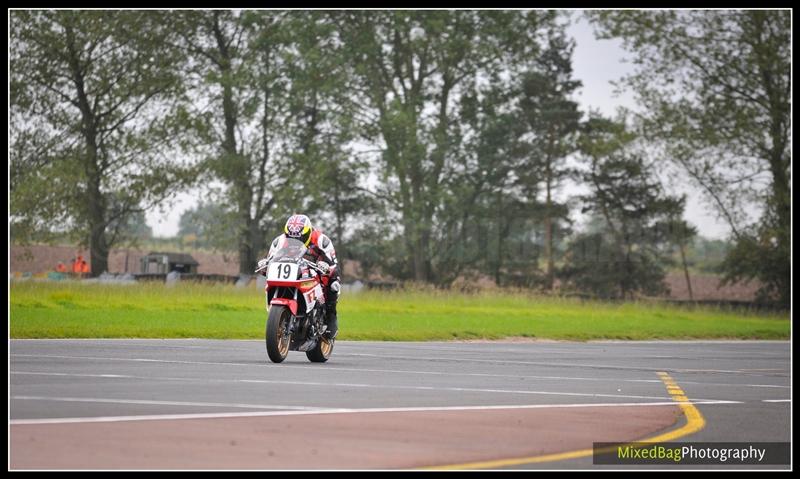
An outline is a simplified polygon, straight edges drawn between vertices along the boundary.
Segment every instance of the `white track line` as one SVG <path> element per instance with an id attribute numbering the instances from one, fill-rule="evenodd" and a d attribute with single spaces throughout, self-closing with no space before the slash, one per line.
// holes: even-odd
<path id="1" fill-rule="evenodd" d="M 775 400 L 762 400 L 762 402 L 773 403 L 791 402 L 791 399 L 779 399 Z"/>
<path id="2" fill-rule="evenodd" d="M 242 379 L 225 379 L 183 378 L 146 376 L 114 375 L 110 378 L 119 379 L 178 381 L 249 383 L 322 387 L 327 388 L 333 387 L 379 389 L 393 389 L 427 391 L 470 392 L 498 394 L 549 395 L 560 396 L 591 397 L 633 399 L 648 399 L 663 400 L 669 398 L 661 396 L 628 395 L 620 394 L 584 393 L 547 391 L 517 390 L 503 389 L 481 388 L 442 387 L 424 386 L 381 385 L 362 383 L 348 383 L 274 380 Z M 81 374 L 77 377 L 89 377 L 108 378 L 108 375 L 99 375 Z M 46 375 L 67 376 L 67 373 L 32 373 L 36 375 Z M 716 399 L 697 399 L 705 401 L 720 401 Z M 13 372 L 10 374 L 30 374 L 25 372 Z"/>
<path id="3" fill-rule="evenodd" d="M 340 353 L 339 356 L 347 356 L 370 357 L 389 359 L 414 360 L 464 362 L 496 363 L 501 364 L 514 364 L 565 367 L 573 367 L 593 369 L 610 369 L 629 370 L 652 371 L 685 372 L 708 372 L 725 373 L 750 374 L 750 371 L 738 370 L 704 369 L 695 369 L 671 367 L 672 368 L 652 368 L 628 366 L 596 364 L 547 362 L 535 361 L 499 360 L 447 357 L 402 356 L 359 353 Z M 786 371 L 782 369 L 773 371 Z"/>
<path id="4" fill-rule="evenodd" d="M 306 415 L 372 413 L 408 412 L 449 411 L 521 409 L 568 408 L 613 407 L 674 406 L 681 404 L 727 404 L 733 401 L 695 401 L 683 402 L 669 401 L 667 402 L 607 403 L 548 404 L 524 405 L 457 406 L 426 407 L 372 408 L 355 409 L 345 408 L 339 408 L 293 411 L 274 411 L 231 413 L 170 414 L 162 415 L 116 416 L 69 418 L 23 419 L 9 421 L 9 425 L 63 424 L 72 423 L 116 422 L 161 420 L 200 419 L 283 416 Z"/>
<path id="5" fill-rule="evenodd" d="M 666 397 L 660 396 L 627 395 L 564 392 L 519 390 L 482 388 L 415 386 L 387 385 L 379 385 L 360 383 L 330 383 L 299 381 L 251 380 L 240 380 L 241 382 L 250 383 L 277 384 L 308 385 L 327 387 L 350 387 L 357 388 L 394 389 L 428 391 L 472 392 L 486 393 L 546 395 L 583 397 L 600 397 L 634 399 L 653 399 L 662 400 Z"/>
<path id="6" fill-rule="evenodd" d="M 458 372 L 426 371 L 386 369 L 351 368 L 304 365 L 282 364 L 280 368 L 300 368 L 304 370 L 321 369 L 331 372 L 341 371 L 362 372 L 391 373 L 448 376 L 485 377 L 496 377 L 538 379 L 568 380 L 587 381 L 651 383 L 661 383 L 661 380 L 654 379 L 595 378 L 509 374 L 470 373 Z M 208 365 L 264 367 L 264 364 L 200 361 L 164 360 L 158 359 L 132 358 L 98 357 L 46 355 L 12 354 L 10 356 L 31 357 L 46 357 L 62 359 L 83 359 L 109 361 L 124 361 Z M 682 381 L 682 384 L 695 384 L 719 386 L 740 387 L 783 388 L 789 389 L 791 386 L 773 385 L 714 383 L 691 381 Z"/>
<path id="7" fill-rule="evenodd" d="M 31 375 L 77 377 L 135 379 L 198 382 L 251 382 L 255 380 L 233 379 L 197 378 L 188 378 L 149 376 L 144 376 L 108 374 L 69 373 L 47 372 L 10 371 L 11 375 Z M 642 382 L 646 383 L 661 382 L 660 380 L 646 380 L 587 378 L 540 376 L 502 375 L 479 374 L 435 373 L 450 376 L 458 375 L 520 378 L 543 379 L 572 380 L 602 381 L 611 383 L 618 382 Z M 740 386 L 744 387 L 781 388 L 789 389 L 789 386 L 767 385 L 758 385 L 690 382 L 692 381 L 682 381 L 681 384 L 699 384 L 707 386 L 728 386 L 733 387 Z M 428 374 L 428 372 L 385 370 L 363 370 L 354 368 L 347 371 L 388 372 L 395 372 Z M 774 400 L 777 402 L 785 400 Z"/>
<path id="8" fill-rule="evenodd" d="M 193 402 L 172 401 L 150 400 L 116 399 L 108 398 L 85 398 L 63 397 L 31 396 L 11 396 L 11 399 L 22 400 L 69 402 L 106 403 L 119 404 L 132 404 L 155 405 L 182 406 L 217 407 L 257 409 L 312 410 L 329 409 L 323 408 L 301 406 L 255 404 L 225 403 Z"/>
<path id="9" fill-rule="evenodd" d="M 601 342 L 591 341 L 583 343 L 565 342 L 561 345 L 557 342 L 540 342 L 535 344 L 531 342 L 463 342 L 466 346 L 481 345 L 477 347 L 470 347 L 466 348 L 453 346 L 453 343 L 424 343 L 425 345 L 418 343 L 404 343 L 400 342 L 363 344 L 359 341 L 346 343 L 348 348 L 357 349 L 362 346 L 368 351 L 379 349 L 389 351 L 407 350 L 418 351 L 452 351 L 475 354 L 507 352 L 517 354 L 537 354 L 544 353 L 549 354 L 592 355 L 596 357 L 597 353 L 604 353 L 608 345 Z M 652 354 L 662 354 L 657 357 L 671 358 L 680 358 L 681 356 L 670 355 L 660 350 L 647 347 L 636 347 L 640 345 L 659 344 L 658 342 L 632 341 L 621 341 L 613 344 L 626 346 L 623 351 L 627 354 L 633 351 L 643 351 Z M 778 354 L 774 351 L 751 351 L 750 355 L 761 356 L 773 356 Z M 712 342 L 706 344 L 735 344 L 741 347 L 743 342 L 736 343 Z M 689 345 L 702 344 L 703 341 L 678 343 Z M 580 352 L 568 347 L 580 344 Z M 731 353 L 734 349 L 721 349 L 720 353 Z M 784 341 L 783 344 L 789 345 L 788 341 Z"/>
<path id="10" fill-rule="evenodd" d="M 11 371 L 11 375 L 41 375 L 89 377 L 120 379 L 203 382 L 243 383 L 292 385 L 322 387 L 340 387 L 386 389 L 420 390 L 427 391 L 442 391 L 517 394 L 532 394 L 565 396 L 621 398 L 628 399 L 649 399 L 662 400 L 668 398 L 661 396 L 651 396 L 595 393 L 585 393 L 563 392 L 520 390 L 473 388 L 418 386 L 386 385 L 379 385 L 363 383 L 336 383 L 305 381 L 266 380 L 250 379 L 224 379 L 190 378 L 148 376 L 92 374 L 79 374 Z M 731 401 L 716 399 L 698 398 L 697 400 L 704 401 L 738 403 L 738 401 Z"/>

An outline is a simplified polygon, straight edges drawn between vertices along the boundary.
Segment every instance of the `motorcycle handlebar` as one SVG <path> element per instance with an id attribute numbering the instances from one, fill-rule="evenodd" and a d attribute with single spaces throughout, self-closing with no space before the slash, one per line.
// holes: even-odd
<path id="1" fill-rule="evenodd" d="M 328 273 L 314 263 L 310 261 L 304 259 L 300 260 L 307 266 L 313 269 L 319 273 L 325 275 L 323 274 L 327 274 Z"/>
<path id="2" fill-rule="evenodd" d="M 300 264 L 307 266 L 321 274 L 327 274 L 327 272 L 320 268 L 314 263 L 302 258 L 299 261 Z M 266 270 L 268 267 L 270 262 L 269 261 L 262 266 L 256 269 L 254 273 L 259 273 Z"/>

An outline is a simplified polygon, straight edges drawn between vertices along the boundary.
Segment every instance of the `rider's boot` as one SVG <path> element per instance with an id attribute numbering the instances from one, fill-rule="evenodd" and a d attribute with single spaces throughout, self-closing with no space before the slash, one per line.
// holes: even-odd
<path id="1" fill-rule="evenodd" d="M 335 339 L 338 332 L 338 321 L 335 301 L 330 303 L 326 304 L 326 321 L 327 329 L 326 331 L 331 339 Z"/>
<path id="2" fill-rule="evenodd" d="M 338 301 L 340 285 L 338 281 L 335 281 L 329 290 L 326 305 L 326 321 L 328 336 L 334 340 L 338 332 L 338 321 L 336 307 Z"/>

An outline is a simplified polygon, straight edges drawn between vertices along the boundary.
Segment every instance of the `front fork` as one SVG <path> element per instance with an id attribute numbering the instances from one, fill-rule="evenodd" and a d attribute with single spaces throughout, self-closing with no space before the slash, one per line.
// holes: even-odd
<path id="1" fill-rule="evenodd" d="M 289 338 L 295 331 L 295 327 L 297 323 L 297 316 L 294 314 L 290 314 L 290 320 L 286 324 L 284 332 Z M 270 301 L 268 292 L 265 291 L 266 310 L 269 311 L 271 307 Z M 293 296 L 293 300 L 297 303 L 297 298 L 298 290 L 294 288 Z M 277 295 L 279 291 L 275 291 L 275 295 Z"/>
<path id="2" fill-rule="evenodd" d="M 325 326 L 326 305 L 322 301 L 321 306 L 316 307 L 312 314 L 314 319 L 308 318 L 310 322 L 308 326 L 314 333 L 310 339 L 315 339 L 321 336 L 323 332 L 323 328 L 316 328 L 317 319 L 321 316 L 321 320 L 319 322 L 323 326 Z M 292 335 L 296 332 L 295 330 L 298 323 L 298 317 L 292 313 L 290 320 L 286 325 L 286 330 L 283 332 L 287 335 Z M 266 307 L 268 311 L 271 307 L 268 294 L 266 296 Z M 294 296 L 293 298 L 296 303 L 298 295 L 298 290 L 294 288 Z M 274 294 L 277 295 L 278 291 Z"/>

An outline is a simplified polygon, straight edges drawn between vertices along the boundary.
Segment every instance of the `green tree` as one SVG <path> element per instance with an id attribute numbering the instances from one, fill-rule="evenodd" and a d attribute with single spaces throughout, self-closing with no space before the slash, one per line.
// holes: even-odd
<path id="1" fill-rule="evenodd" d="M 667 253 L 670 238 L 663 227 L 664 222 L 682 216 L 684 199 L 666 195 L 647 164 L 633 149 L 634 136 L 626 130 L 624 122 L 617 123 L 602 118 L 592 117 L 584 125 L 580 141 L 581 155 L 586 159 L 587 168 L 583 176 L 592 193 L 584 197 L 584 211 L 601 216 L 604 221 L 604 230 L 595 234 L 581 235 L 570 245 L 564 278 L 575 287 L 606 297 L 633 298 L 636 293 L 659 294 L 666 291 L 663 265 L 669 261 Z"/>
<path id="2" fill-rule="evenodd" d="M 295 212 L 307 212 L 317 228 L 323 229 L 336 245 L 340 271 L 344 271 L 345 258 L 349 256 L 347 240 L 348 225 L 357 217 L 371 214 L 374 200 L 359 186 L 369 164 L 352 149 L 358 133 L 354 118 L 358 109 L 349 81 L 352 74 L 334 22 L 329 14 L 322 12 L 297 12 L 290 17 L 288 27 L 291 32 L 292 54 L 286 62 L 286 75 L 289 80 L 289 111 L 283 136 L 293 142 L 291 158 L 296 170 L 304 172 L 295 180 L 305 185 L 289 191 L 283 202 Z M 287 135 L 286 131 L 297 133 Z"/>
<path id="3" fill-rule="evenodd" d="M 636 71 L 623 80 L 625 85 L 635 91 L 644 110 L 643 125 L 649 138 L 661 142 L 667 157 L 682 167 L 705 192 L 722 217 L 729 223 L 736 245 L 725 262 L 726 281 L 736 281 L 758 278 L 764 285 L 760 296 L 774 298 L 787 305 L 790 297 L 791 111 L 791 10 L 704 10 L 700 11 L 613 11 L 591 12 L 590 17 L 600 29 L 601 38 L 619 37 L 635 55 Z M 745 214 L 747 204 L 758 206 L 763 212 L 759 223 L 752 223 Z"/>
<path id="4" fill-rule="evenodd" d="M 11 11 L 9 15 L 9 90 L 10 222 L 15 233 L 25 239 L 46 238 L 53 233 L 66 233 L 90 248 L 92 276 L 107 271 L 109 249 L 121 240 L 131 217 L 160 202 L 192 179 L 191 168 L 176 161 L 172 141 L 177 132 L 174 117 L 181 95 L 181 80 L 173 66 L 179 63 L 172 50 L 163 47 L 172 33 L 163 13 L 134 11 Z"/>
<path id="5" fill-rule="evenodd" d="M 121 238 L 124 238 L 125 242 L 129 244 L 134 244 L 141 240 L 150 240 L 153 236 L 153 232 L 151 227 L 146 222 L 146 217 L 144 211 L 137 211 L 124 218 L 125 222 L 119 229 Z"/>
<path id="6" fill-rule="evenodd" d="M 258 65 L 262 60 L 266 63 L 260 66 L 265 69 L 273 67 L 269 48 L 261 56 L 252 46 L 255 36 L 253 29 L 244 22 L 239 11 L 180 11 L 176 28 L 179 39 L 174 45 L 192 59 L 187 65 L 187 76 L 193 87 L 192 94 L 204 99 L 190 111 L 190 115 L 205 120 L 194 125 L 201 144 L 207 145 L 205 166 L 212 179 L 220 181 L 227 187 L 226 201 L 232 208 L 236 217 L 235 230 L 239 255 L 240 273 L 248 274 L 253 272 L 258 250 L 263 250 L 266 241 L 258 223 L 275 202 L 269 190 L 273 184 L 270 169 L 276 167 L 271 163 L 270 136 L 259 134 L 264 130 L 269 131 L 275 108 L 270 101 L 282 87 L 282 82 L 276 76 L 266 73 L 259 78 Z"/>
<path id="7" fill-rule="evenodd" d="M 327 48 L 331 47 L 333 31 L 319 12 L 277 12 L 192 11 L 181 13 L 178 46 L 194 59 L 187 72 L 195 87 L 192 93 L 206 100 L 198 103 L 193 115 L 205 119 L 194 132 L 209 147 L 206 152 L 209 178 L 225 184 L 224 204 L 234 213 L 240 274 L 252 274 L 258 256 L 264 252 L 279 223 L 292 213 L 306 210 L 313 196 L 328 185 L 320 177 L 340 151 L 346 137 L 338 129 L 341 103 L 334 100 L 337 96 L 334 56 L 327 56 Z M 330 160 L 324 166 L 320 159 Z"/>
<path id="8" fill-rule="evenodd" d="M 563 181 L 573 175 L 573 169 L 567 166 L 566 159 L 576 148 L 575 139 L 581 116 L 577 103 L 569 99 L 582 83 L 573 79 L 571 61 L 574 43 L 567 40 L 563 31 L 555 30 L 548 34 L 548 45 L 536 62 L 536 69 L 525 74 L 522 79 L 520 114 L 528 127 L 527 133 L 531 135 L 528 161 L 523 162 L 519 171 L 524 181 L 540 182 L 544 184 L 545 197 L 543 207 L 545 236 L 544 253 L 547 261 L 546 288 L 553 289 L 555 263 L 554 242 L 554 222 L 565 217 L 568 212 L 567 206 L 554 203 L 553 194 Z"/>
<path id="9" fill-rule="evenodd" d="M 464 273 L 480 273 L 492 276 L 497 285 L 535 286 L 541 283 L 539 235 L 543 219 L 544 205 L 539 201 L 541 176 L 530 167 L 536 145 L 521 140 L 528 132 L 527 124 L 519 119 L 522 115 L 516 106 L 521 90 L 512 84 L 496 84 L 491 87 L 473 92 L 463 99 L 457 115 L 466 134 L 460 148 L 461 169 L 453 171 L 445 181 L 445 211 L 450 213 L 439 220 L 451 239 L 445 242 L 435 266 L 438 272 L 447 271 L 446 280 L 451 281 L 458 275 Z"/>
<path id="10" fill-rule="evenodd" d="M 694 238 L 687 251 L 687 260 L 693 267 L 702 272 L 714 274 L 718 274 L 725 257 L 731 249 L 732 245 L 729 241 L 720 239 L 710 239 L 698 236 Z"/>
<path id="11" fill-rule="evenodd" d="M 544 24 L 552 23 L 554 12 L 503 12 L 451 11 L 421 12 L 399 11 L 348 12 L 333 15 L 350 60 L 354 75 L 351 90 L 360 94 L 364 105 L 359 117 L 367 138 L 381 147 L 379 185 L 373 193 L 392 204 L 402 226 L 403 252 L 407 266 L 402 275 L 420 281 L 442 281 L 441 256 L 447 250 L 433 245 L 449 245 L 453 229 L 441 226 L 448 218 L 461 217 L 446 208 L 457 201 L 447 189 L 448 179 L 459 173 L 465 159 L 461 147 L 465 133 L 457 114 L 461 103 L 477 85 L 484 83 L 501 83 L 527 67 L 539 49 L 538 37 Z"/>
<path id="12" fill-rule="evenodd" d="M 668 239 L 678 250 L 680 257 L 690 301 L 694 301 L 694 296 L 691 283 L 687 251 L 690 245 L 698 233 L 697 229 L 684 220 L 677 217 L 673 216 L 662 223 L 659 227 L 664 233 Z M 680 209 L 676 208 L 675 213 L 682 212 L 685 204 L 685 198 L 683 198 Z"/>
<path id="13" fill-rule="evenodd" d="M 224 251 L 235 251 L 237 246 L 236 223 L 236 217 L 234 212 L 230 211 L 223 205 L 215 201 L 202 202 L 195 207 L 187 210 L 180 216 L 178 237 L 195 236 L 195 246 Z"/>

